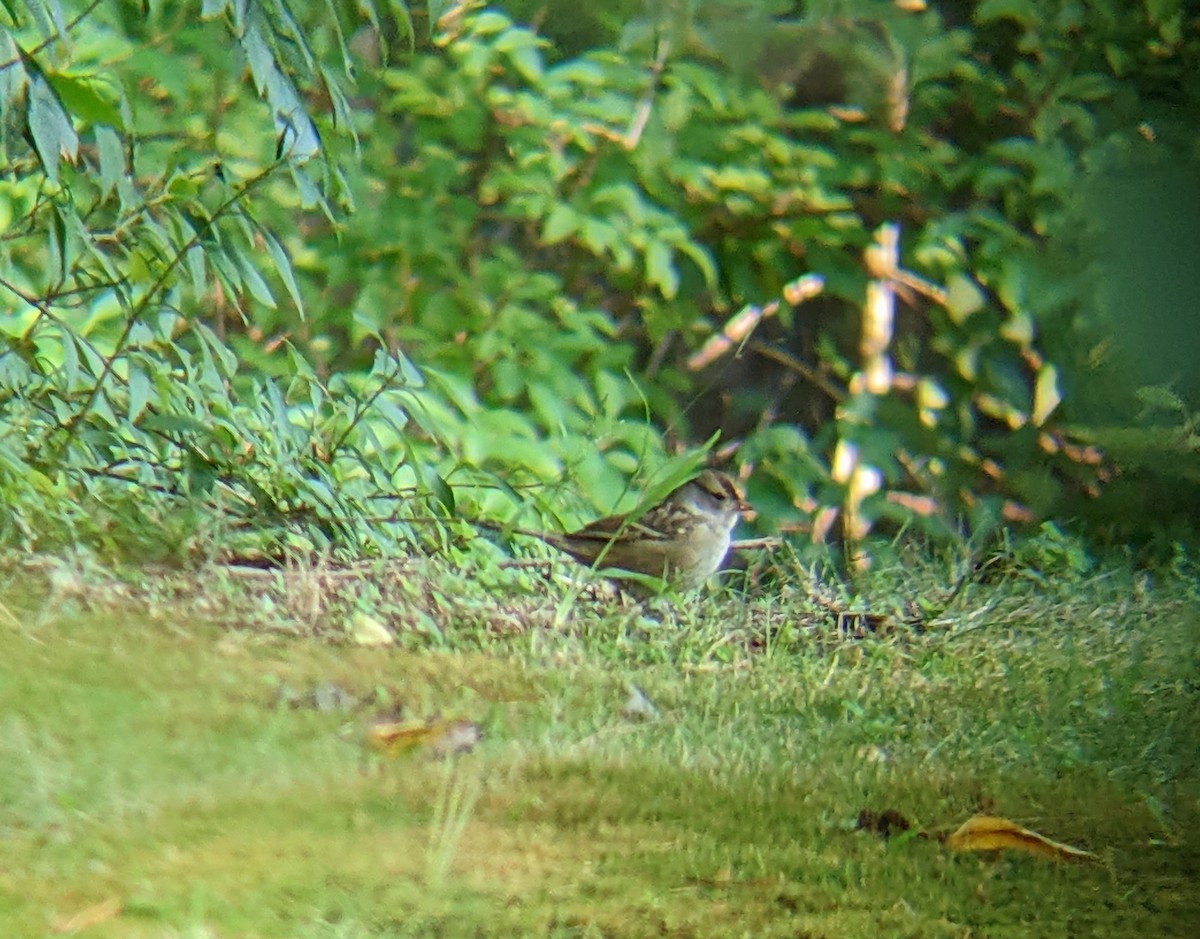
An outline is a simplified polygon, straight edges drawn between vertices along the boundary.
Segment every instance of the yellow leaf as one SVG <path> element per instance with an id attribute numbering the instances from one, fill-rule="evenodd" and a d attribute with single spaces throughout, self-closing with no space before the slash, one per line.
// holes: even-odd
<path id="1" fill-rule="evenodd" d="M 1093 853 L 1056 842 L 1006 819 L 992 816 L 975 816 L 969 819 L 946 839 L 946 846 L 955 851 L 992 851 L 1005 849 L 1022 851 L 1039 857 L 1060 860 L 1092 861 L 1097 859 Z"/>
<path id="2" fill-rule="evenodd" d="M 410 720 L 394 722 L 379 722 L 373 725 L 367 734 L 368 743 L 375 749 L 392 756 L 421 747 L 427 747 L 434 756 L 439 758 L 458 752 L 465 752 L 473 749 L 481 737 L 479 726 L 472 722 L 459 719 L 434 718 L 427 720 Z"/>
<path id="3" fill-rule="evenodd" d="M 1063 399 L 1058 386 L 1058 374 L 1055 366 L 1047 364 L 1042 366 L 1038 373 L 1035 386 L 1034 405 L 1031 417 L 1034 424 L 1041 427 Z"/>
<path id="4" fill-rule="evenodd" d="M 947 284 L 946 309 L 954 323 L 960 325 L 964 322 L 973 314 L 985 306 L 986 299 L 982 291 L 973 281 L 961 274 L 953 274 Z"/>

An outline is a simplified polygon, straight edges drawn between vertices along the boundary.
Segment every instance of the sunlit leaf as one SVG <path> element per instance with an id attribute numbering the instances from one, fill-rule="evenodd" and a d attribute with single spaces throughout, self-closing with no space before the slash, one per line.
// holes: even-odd
<path id="1" fill-rule="evenodd" d="M 983 293 L 977 285 L 968 277 L 960 273 L 956 273 L 949 278 L 946 285 L 947 291 L 946 308 L 954 322 L 961 325 L 973 314 L 983 308 L 985 304 L 985 298 Z"/>
<path id="2" fill-rule="evenodd" d="M 1034 399 L 1031 420 L 1037 426 L 1042 426 L 1062 401 L 1062 396 L 1058 382 L 1058 370 L 1054 365 L 1046 364 L 1038 372 L 1035 385 Z"/>
<path id="3" fill-rule="evenodd" d="M 989 816 L 973 816 L 946 838 L 946 846 L 952 850 L 961 852 L 1015 850 L 1050 860 L 1097 861 L 1096 855 L 1081 849 L 1056 842 L 1006 819 Z"/>
<path id="4" fill-rule="evenodd" d="M 456 753 L 468 752 L 476 747 L 482 736 L 479 725 L 467 720 L 438 717 L 426 720 L 382 721 L 373 724 L 366 737 L 371 747 L 391 756 L 426 748 L 432 757 L 441 758 Z"/>
<path id="5" fill-rule="evenodd" d="M 357 645 L 371 647 L 389 646 L 395 643 L 395 638 L 385 625 L 374 617 L 362 611 L 358 611 L 353 614 L 348 625 L 348 633 L 352 641 Z"/>

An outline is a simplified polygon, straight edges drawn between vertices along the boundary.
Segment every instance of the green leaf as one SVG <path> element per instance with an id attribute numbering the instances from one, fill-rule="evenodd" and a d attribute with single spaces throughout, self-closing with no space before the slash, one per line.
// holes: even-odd
<path id="1" fill-rule="evenodd" d="M 947 292 L 946 309 L 955 324 L 960 325 L 985 306 L 985 297 L 982 291 L 970 278 L 960 273 L 954 273 L 947 282 Z"/>
<path id="2" fill-rule="evenodd" d="M 540 42 L 535 35 L 524 29 L 512 28 L 504 32 L 496 41 L 495 48 L 507 55 L 523 78 L 533 84 L 542 76 L 543 64 L 538 48 Z"/>
<path id="3" fill-rule="evenodd" d="M 92 412 L 101 420 L 111 428 L 117 427 L 119 422 L 112 408 L 111 404 L 105 391 L 102 391 L 95 396 L 92 402 Z"/>
<path id="4" fill-rule="evenodd" d="M 290 259 L 282 246 L 270 232 L 263 230 L 261 234 L 275 263 L 276 270 L 284 284 L 295 305 L 301 320 L 305 319 L 303 301 L 294 274 Z"/>
<path id="5" fill-rule="evenodd" d="M 252 23 L 246 29 L 240 40 L 241 47 L 246 57 L 256 89 L 260 95 L 267 95 L 273 76 L 277 70 L 274 58 L 257 24 Z"/>
<path id="6" fill-rule="evenodd" d="M 699 269 L 707 286 L 711 288 L 717 285 L 718 275 L 716 265 L 711 255 L 705 247 L 689 239 L 682 238 L 677 241 L 673 238 L 671 242 L 677 251 L 691 259 Z"/>
<path id="7" fill-rule="evenodd" d="M 68 390 L 74 390 L 80 386 L 79 356 L 74 335 L 70 332 L 64 331 L 61 335 L 62 365 L 63 383 Z"/>
<path id="8" fill-rule="evenodd" d="M 555 244 L 564 240 L 574 234 L 578 227 L 579 215 L 571 206 L 564 204 L 559 204 L 551 211 L 544 224 L 542 234 L 542 240 L 547 244 Z"/>
<path id="9" fill-rule="evenodd" d="M 679 275 L 673 263 L 673 253 L 670 247 L 664 242 L 656 240 L 649 244 L 645 257 L 646 276 L 649 283 L 658 287 L 665 299 L 671 299 L 676 296 L 679 286 Z"/>
<path id="10" fill-rule="evenodd" d="M 502 13 L 494 11 L 486 11 L 475 17 L 472 26 L 472 32 L 478 36 L 493 35 L 509 29 L 512 25 L 512 21 Z"/>
<path id="11" fill-rule="evenodd" d="M 1085 73 L 1070 77 L 1059 86 L 1058 93 L 1059 97 L 1070 98 L 1085 101 L 1095 101 L 1111 98 L 1115 90 L 1114 83 L 1110 77 L 1099 73 Z"/>
<path id="12" fill-rule="evenodd" d="M 197 297 L 203 295 L 205 288 L 205 252 L 197 245 L 189 249 L 185 255 L 185 260 L 191 281 L 192 290 Z"/>
<path id="13" fill-rule="evenodd" d="M 120 108 L 121 98 L 120 90 L 107 81 L 92 75 L 47 72 L 45 76 L 57 94 L 63 106 L 70 112 L 90 124 L 106 125 L 119 130 L 125 130 Z"/>
<path id="14" fill-rule="evenodd" d="M 104 124 L 98 124 L 94 129 L 99 159 L 99 172 L 102 196 L 106 198 L 113 190 L 119 181 L 126 176 L 126 166 L 124 145 L 121 138 L 112 127 Z"/>
<path id="15" fill-rule="evenodd" d="M 389 8 L 398 27 L 398 33 L 410 50 L 415 48 L 416 35 L 413 21 L 407 4 L 402 0 L 389 0 Z M 430 21 L 430 29 L 434 27 L 435 19 L 431 10 Z"/>
<path id="16" fill-rule="evenodd" d="M 129 399 L 128 414 L 128 420 L 132 423 L 136 423 L 149 401 L 153 387 L 143 368 L 131 362 L 128 380 Z"/>
<path id="17" fill-rule="evenodd" d="M 1135 397 L 1144 405 L 1151 409 L 1164 412 L 1184 414 L 1187 410 L 1186 404 L 1180 396 L 1166 386 L 1156 386 L 1139 387 L 1135 392 Z"/>
<path id="18" fill-rule="evenodd" d="M 58 180 L 59 159 L 66 159 L 72 163 L 78 158 L 78 138 L 70 119 L 57 95 L 38 68 L 30 71 L 28 103 L 26 115 L 29 129 L 34 142 L 34 146 L 45 173 L 53 182 Z"/>
<path id="19" fill-rule="evenodd" d="M 250 258 L 239 251 L 234 255 L 242 273 L 244 282 L 251 295 L 261 303 L 271 309 L 276 309 L 277 305 L 273 295 L 265 281 Z"/>

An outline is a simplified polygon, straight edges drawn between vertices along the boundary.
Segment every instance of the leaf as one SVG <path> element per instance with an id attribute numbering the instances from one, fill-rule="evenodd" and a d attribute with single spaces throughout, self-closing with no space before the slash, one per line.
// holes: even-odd
<path id="1" fill-rule="evenodd" d="M 946 309 L 955 324 L 960 325 L 985 305 L 985 298 L 983 293 L 971 279 L 960 273 L 954 273 L 947 282 Z"/>
<path id="2" fill-rule="evenodd" d="M 191 280 L 192 290 L 198 297 L 203 295 L 205 287 L 205 255 L 203 250 L 198 244 L 188 249 L 185 255 L 186 266 Z"/>
<path id="3" fill-rule="evenodd" d="M 95 76 L 47 72 L 45 77 L 57 94 L 63 106 L 72 114 L 93 125 L 106 125 L 122 131 L 124 126 L 120 108 L 120 92 L 114 85 Z"/>
<path id="4" fill-rule="evenodd" d="M 252 296 L 261 303 L 271 309 L 277 309 L 276 302 L 268 286 L 252 261 L 241 252 L 237 252 L 234 257 L 242 273 L 243 281 Z"/>
<path id="5" fill-rule="evenodd" d="M 396 27 L 397 38 L 402 39 L 411 52 L 415 48 L 416 35 L 414 24 L 406 3 L 401 0 L 389 0 L 389 5 Z M 430 30 L 434 24 L 434 18 L 430 17 Z"/>
<path id="6" fill-rule="evenodd" d="M 946 839 L 945 844 L 951 850 L 959 852 L 977 851 L 1016 850 L 1046 859 L 1078 861 L 1096 861 L 1098 856 L 1090 852 L 1053 841 L 1004 818 L 978 815 L 969 819 Z"/>
<path id="7" fill-rule="evenodd" d="M 479 725 L 469 720 L 436 717 L 426 720 L 386 721 L 375 723 L 368 733 L 368 742 L 373 748 L 391 756 L 411 751 L 419 747 L 428 747 L 433 756 L 440 758 L 456 753 L 469 752 L 477 745 L 482 736 Z"/>
<path id="8" fill-rule="evenodd" d="M 1042 426 L 1052 413 L 1062 401 L 1062 395 L 1058 383 L 1058 370 L 1054 365 L 1046 364 L 1039 369 L 1035 385 L 1034 400 L 1031 419 L 1035 426 Z"/>
<path id="9" fill-rule="evenodd" d="M 1085 101 L 1092 101 L 1110 98 L 1113 94 L 1115 87 L 1111 78 L 1099 73 L 1083 73 L 1072 77 L 1062 83 L 1058 90 L 1057 94 L 1062 97 L 1067 97 Z"/>
<path id="10" fill-rule="evenodd" d="M 661 241 L 652 241 L 647 249 L 645 260 L 647 281 L 658 287 L 663 296 L 667 299 L 671 299 L 676 296 L 679 286 L 679 275 L 673 263 L 673 253 L 668 245 Z"/>
<path id="11" fill-rule="evenodd" d="M 131 423 L 135 423 L 147 405 L 152 391 L 152 385 L 144 370 L 131 362 L 128 381 L 129 393 L 128 419 Z"/>
<path id="12" fill-rule="evenodd" d="M 450 484 L 437 473 L 426 467 L 424 472 L 420 472 L 421 481 L 432 494 L 448 515 L 455 515 L 455 503 L 454 490 L 450 489 Z"/>
<path id="13" fill-rule="evenodd" d="M 1186 404 L 1175 392 L 1164 386 L 1144 386 L 1135 391 L 1135 398 L 1149 409 L 1169 413 L 1186 413 Z"/>
<path id="14" fill-rule="evenodd" d="M 700 270 L 707 286 L 712 287 L 716 286 L 718 276 L 715 263 L 706 248 L 689 239 L 681 238 L 671 241 L 675 248 L 694 262 Z"/>
<path id="15" fill-rule="evenodd" d="M 241 45 L 246 57 L 256 89 L 260 95 L 265 95 L 272 75 L 276 69 L 274 58 L 257 25 L 252 23 L 245 30 L 241 38 Z"/>
<path id="16" fill-rule="evenodd" d="M 348 625 L 348 633 L 351 640 L 357 645 L 367 647 L 380 647 L 395 644 L 395 638 L 385 625 L 372 616 L 359 610 L 352 616 Z"/>
<path id="17" fill-rule="evenodd" d="M 52 926 L 53 931 L 57 933 L 78 933 L 111 920 L 120 915 L 124 906 L 121 900 L 114 897 L 101 901 L 75 913 L 69 917 L 59 919 L 54 922 Z"/>
<path id="18" fill-rule="evenodd" d="M 102 195 L 106 198 L 126 174 L 125 150 L 121 138 L 112 127 L 102 124 L 96 126 L 94 130 L 99 158 L 99 173 L 102 189 Z"/>
<path id="19" fill-rule="evenodd" d="M 39 69 L 30 60 L 26 60 L 27 66 L 31 66 L 27 114 L 28 127 L 44 171 L 52 181 L 57 181 L 59 159 L 65 159 L 74 162 L 78 156 L 78 138 L 70 118 L 54 90 Z"/>
<path id="20" fill-rule="evenodd" d="M 495 49 L 508 55 L 513 64 L 524 79 L 532 84 L 542 76 L 543 64 L 538 48 L 540 43 L 536 35 L 524 29 L 514 27 L 506 30 L 496 39 Z"/>
<path id="21" fill-rule="evenodd" d="M 276 270 L 284 284 L 296 307 L 301 320 L 305 319 L 303 301 L 294 274 L 290 259 L 282 246 L 270 232 L 261 231 L 269 252 L 275 263 Z"/>
<path id="22" fill-rule="evenodd" d="M 578 213 L 568 205 L 558 204 L 547 217 L 542 232 L 542 240 L 547 244 L 555 244 L 572 235 L 579 228 Z"/>
<path id="23" fill-rule="evenodd" d="M 70 41 L 70 32 L 59 0 L 42 0 L 41 7 L 49 13 L 54 25 L 57 39 L 69 47 Z"/>

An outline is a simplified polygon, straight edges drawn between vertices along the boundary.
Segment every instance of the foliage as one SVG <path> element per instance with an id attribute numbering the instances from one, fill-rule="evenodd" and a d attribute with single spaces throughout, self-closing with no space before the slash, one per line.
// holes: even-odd
<path id="1" fill-rule="evenodd" d="M 0 489 L 6 500 L 5 535 L 31 546 L 74 540 L 145 550 L 193 548 L 219 524 L 229 544 L 248 539 L 257 550 L 320 549 L 332 543 L 358 551 L 389 536 L 376 525 L 380 502 L 408 489 L 444 494 L 407 425 L 410 412 L 420 413 L 421 377 L 400 355 L 379 355 L 371 371 L 322 380 L 294 350 L 281 345 L 286 381 L 245 368 L 228 333 L 231 319 L 249 325 L 249 309 L 287 295 L 303 317 L 302 300 L 288 253 L 260 218 L 280 199 L 301 200 L 331 215 L 344 200 L 345 177 L 321 138 L 349 121 L 346 101 L 315 46 L 330 43 L 340 27 L 316 29 L 254 4 L 204 3 L 206 23 L 194 24 L 194 11 L 161 9 L 142 22 L 129 4 L 90 5 L 69 21 L 54 0 L 16 15 L 0 38 L 5 56 L 5 147 L 11 167 L 4 188 L 6 274 L 0 284 L 13 305 L 0 321 L 6 347 L 0 362 L 0 405 L 9 430 L 0 446 Z M 231 35 L 267 108 L 266 123 L 255 95 L 218 87 L 236 72 L 225 37 Z M 335 122 L 311 115 L 300 102 L 299 81 L 326 88 Z M 142 41 L 173 32 L 180 68 L 147 51 Z M 205 100 L 212 121 L 188 117 Z"/>
<path id="2" fill-rule="evenodd" d="M 499 509 L 520 485 L 565 480 L 601 510 L 629 507 L 628 477 L 657 489 L 694 464 L 687 447 L 721 432 L 753 476 L 751 493 L 769 524 L 807 528 L 811 517 L 854 508 L 866 525 L 918 523 L 937 535 L 1071 512 L 1108 474 L 1076 404 L 1102 347 L 1078 197 L 1091 157 L 1142 141 L 1132 119 L 1175 82 L 1189 89 L 1200 42 L 1178 3 L 1152 4 L 1129 16 L 1100 4 L 1034 13 L 1025 3 L 948 4 L 916 14 L 885 3 L 848 15 L 839 4 L 693 3 L 656 17 L 612 9 L 559 49 L 497 9 L 205 1 L 199 20 L 188 6 L 106 0 L 65 9 L 55 0 L 0 12 L 0 92 L 6 173 L 1 183 L 0 419 L 21 432 L 0 440 L 0 478 L 10 539 L 93 538 L 98 507 L 188 529 L 184 504 L 277 550 L 387 546 L 413 536 L 389 523 L 399 515 Z M 743 357 L 698 371 L 687 359 L 734 311 L 775 301 L 801 273 L 823 277 L 824 296 L 763 318 Z M 901 291 L 886 391 L 865 382 L 859 339 L 871 282 Z M 901 224 L 901 264 L 922 278 L 872 266 L 870 249 L 880 225 Z M 863 495 L 837 462 L 848 451 L 879 485 Z"/>

